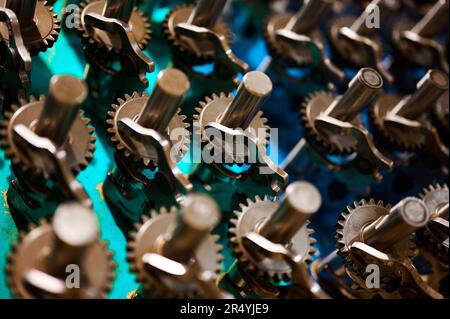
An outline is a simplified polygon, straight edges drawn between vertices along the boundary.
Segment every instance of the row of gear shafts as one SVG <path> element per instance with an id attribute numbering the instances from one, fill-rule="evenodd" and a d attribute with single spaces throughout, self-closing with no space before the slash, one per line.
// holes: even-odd
<path id="1" fill-rule="evenodd" d="M 140 286 L 130 294 L 131 298 L 354 298 L 448 298 L 448 186 L 434 183 L 415 197 L 407 197 L 393 206 L 372 199 L 356 201 L 342 213 L 335 227 L 336 252 L 320 259 L 311 220 L 322 207 L 322 194 L 309 182 L 288 183 L 288 172 L 305 151 L 318 164 L 347 178 L 369 176 L 368 188 L 375 181 L 380 183 L 383 172 L 400 166 L 397 154 L 427 154 L 439 165 L 436 181 L 447 175 L 448 148 L 441 132 L 448 130 L 448 64 L 442 56 L 443 47 L 434 39 L 443 25 L 442 11 L 448 9 L 448 0 L 437 0 L 417 23 L 395 24 L 393 34 L 398 53 L 423 70 L 414 94 L 380 94 L 384 84 L 398 82 L 382 62 L 383 40 L 363 26 L 368 9 L 359 17 L 335 19 L 327 36 L 318 26 L 333 8 L 333 0 L 308 0 L 296 14 L 279 13 L 265 21 L 264 35 L 273 65 L 279 63 L 284 68 L 317 68 L 329 79 L 344 81 L 343 64 L 353 65 L 354 75 L 342 95 L 323 90 L 307 93 L 300 106 L 300 122 L 305 135 L 280 167 L 271 160 L 267 149 L 271 141 L 269 122 L 261 108 L 273 91 L 272 80 L 262 71 L 253 71 L 231 51 L 232 33 L 221 16 L 228 1 L 200 1 L 195 5 L 182 5 L 171 9 L 160 26 L 172 50 L 173 66 L 161 71 L 151 93 L 107 92 L 108 110 L 102 105 L 86 112 L 91 118 L 105 114 L 95 126 L 108 132 L 114 148 L 113 167 L 102 185 L 101 194 L 127 240 L 127 260 Z M 76 176 L 94 159 L 96 137 L 93 124 L 81 109 L 87 103 L 96 103 L 90 81 L 64 75 L 51 77 L 48 96 L 25 98 L 30 88 L 31 57 L 55 45 L 62 24 L 47 1 L 0 0 L 1 77 L 8 80 L 0 84 L 3 117 L 0 121 L 0 143 L 11 162 L 13 175 L 6 197 L 21 234 L 8 255 L 7 280 L 13 296 L 25 298 L 106 298 L 115 281 L 115 264 L 111 250 L 102 242 L 92 200 Z M 143 87 L 150 85 L 146 76 L 155 70 L 155 63 L 145 52 L 152 36 L 150 20 L 134 1 L 94 0 L 80 2 L 81 25 L 78 31 L 92 76 L 109 78 L 116 88 L 136 76 Z M 184 106 L 195 81 L 214 86 L 212 78 L 199 77 L 193 66 L 214 63 L 214 72 L 237 88 L 237 94 L 200 92 L 189 109 Z M 192 150 L 191 139 L 197 137 L 201 152 L 223 149 L 222 162 L 198 163 L 188 175 L 182 172 L 178 164 Z M 81 265 L 81 289 L 69 289 L 63 279 L 69 264 Z M 380 268 L 381 282 L 376 289 L 367 286 L 367 265 L 376 264 Z M 398 8 L 397 1 L 373 1 L 370 5 L 380 5 L 383 21 Z M 228 249 L 234 262 L 223 269 Z M 361 110 L 369 104 L 372 108 L 366 120 Z M 327 56 L 330 49 L 338 58 L 332 62 Z M 242 138 L 242 150 L 231 142 Z"/>

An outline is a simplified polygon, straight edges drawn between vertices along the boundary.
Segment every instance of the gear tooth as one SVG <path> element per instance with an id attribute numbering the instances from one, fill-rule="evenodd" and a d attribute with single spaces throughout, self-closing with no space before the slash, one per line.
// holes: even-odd
<path id="1" fill-rule="evenodd" d="M 249 198 L 246 199 L 247 205 L 249 207 L 255 203 Z M 258 200 L 257 197 L 256 200 Z"/>
<path id="2" fill-rule="evenodd" d="M 369 204 L 372 205 L 376 205 L 375 200 L 376 199 L 370 198 L 369 200 Z"/>

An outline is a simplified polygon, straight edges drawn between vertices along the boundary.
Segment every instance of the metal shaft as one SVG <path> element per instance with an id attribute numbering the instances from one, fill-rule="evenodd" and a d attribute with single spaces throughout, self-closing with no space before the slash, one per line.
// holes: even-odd
<path id="1" fill-rule="evenodd" d="M 225 7 L 227 3 L 227 0 L 200 0 L 197 4 L 190 17 L 187 23 L 194 25 L 211 29 L 215 26 Z"/>
<path id="2" fill-rule="evenodd" d="M 220 210 L 215 201 L 208 196 L 200 194 L 190 194 L 185 197 L 185 202 L 174 227 L 166 236 L 161 247 L 161 252 L 163 256 L 181 263 L 185 263 L 194 257 L 197 249 L 218 223 L 220 219 Z"/>
<path id="3" fill-rule="evenodd" d="M 412 119 L 416 119 L 422 115 L 439 100 L 439 98 L 449 89 L 449 80 L 447 75 L 443 72 L 439 70 L 429 70 L 417 85 L 417 90 L 411 95 L 399 102 L 391 112 L 395 114 Z"/>
<path id="4" fill-rule="evenodd" d="M 6 7 L 10 9 L 15 12 L 20 23 L 21 29 L 26 29 L 34 25 L 34 19 L 36 6 L 37 4 L 37 0 L 6 0 Z"/>
<path id="5" fill-rule="evenodd" d="M 387 0 L 373 0 L 366 8 L 362 14 L 355 20 L 350 28 L 358 34 L 365 35 L 378 31 L 380 29 L 374 27 L 369 23 L 371 19 L 377 19 L 380 24 L 381 24 L 389 17 L 391 13 L 399 9 L 401 4 L 397 1 Z"/>
<path id="6" fill-rule="evenodd" d="M 449 8 L 448 4 L 448 0 L 438 0 L 435 4 L 421 20 L 415 25 L 411 31 L 421 36 L 426 37 L 431 37 L 435 35 L 441 31 L 448 23 L 448 12 Z"/>
<path id="7" fill-rule="evenodd" d="M 133 12 L 135 6 L 136 0 L 107 0 L 104 10 L 103 14 L 105 17 L 118 19 L 119 20 L 128 23 L 131 16 Z"/>
<path id="8" fill-rule="evenodd" d="M 160 133 L 165 133 L 170 122 L 176 113 L 187 93 L 190 87 L 189 79 L 187 77 L 184 73 L 174 68 L 170 68 L 159 73 L 157 82 L 146 104 L 142 110 L 137 121 L 141 126 L 154 129 Z"/>
<path id="9" fill-rule="evenodd" d="M 333 0 L 309 0 L 295 16 L 291 18 L 286 27 L 287 29 L 299 34 L 308 34 L 315 29 L 320 24 L 321 20 L 325 18 L 331 9 L 333 5 Z"/>
<path id="10" fill-rule="evenodd" d="M 328 108 L 325 112 L 325 114 L 340 120 L 348 122 L 353 120 L 364 106 L 368 104 L 377 94 L 383 86 L 383 80 L 380 74 L 372 68 L 365 68 L 360 70 L 350 83 L 347 91 L 342 97 L 338 97 Z"/>
<path id="11" fill-rule="evenodd" d="M 220 118 L 219 123 L 227 127 L 235 129 L 240 128 L 246 130 L 260 109 L 266 99 L 272 93 L 272 83 L 269 77 L 263 73 L 258 71 L 254 71 L 246 74 L 239 88 L 236 96 Z"/>
<path id="12" fill-rule="evenodd" d="M 364 228 L 361 235 L 363 242 L 380 250 L 386 250 L 409 236 L 418 229 L 424 226 L 428 223 L 430 217 L 430 213 L 423 201 L 413 197 L 410 197 L 403 200 L 391 209 L 390 213 Z"/>
<path id="13" fill-rule="evenodd" d="M 295 235 L 316 212 L 320 209 L 321 203 L 321 196 L 318 190 L 312 184 L 305 182 L 297 182 L 290 185 L 287 189 L 283 200 L 276 211 L 259 227 L 259 234 L 269 240 L 275 243 L 285 245 L 289 243 Z"/>
<path id="14" fill-rule="evenodd" d="M 47 265 L 49 273 L 58 277 L 65 276 L 67 265 L 76 265 L 81 266 L 83 257 L 88 247 L 97 241 L 99 236 L 99 229 L 96 216 L 91 210 L 76 202 L 61 204 L 57 209 L 52 224 L 54 236 L 54 245 L 52 251 L 47 260 Z"/>
<path id="15" fill-rule="evenodd" d="M 86 83 L 72 76 L 62 75 L 52 77 L 50 83 L 49 92 L 39 119 L 36 125 L 35 131 L 37 135 L 48 138 L 58 146 L 64 145 L 69 135 L 70 130 L 75 119 L 78 115 L 81 105 L 87 97 L 88 91 Z"/>

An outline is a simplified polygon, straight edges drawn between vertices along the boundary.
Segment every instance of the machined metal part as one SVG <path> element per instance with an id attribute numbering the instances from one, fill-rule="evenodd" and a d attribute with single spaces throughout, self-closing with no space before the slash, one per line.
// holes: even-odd
<path id="1" fill-rule="evenodd" d="M 2 128 L 0 137 L 7 156 L 11 157 L 14 165 L 18 165 L 24 170 L 32 169 L 32 173 L 45 173 L 45 168 L 40 164 L 32 161 L 25 155 L 27 151 L 17 144 L 14 138 L 14 130 L 19 125 L 23 125 L 32 130 L 39 136 L 47 138 L 59 148 L 66 152 L 69 168 L 76 172 L 86 167 L 93 156 L 95 145 L 94 128 L 89 125 L 90 120 L 84 117 L 79 108 L 87 96 L 87 87 L 82 81 L 70 76 L 61 75 L 51 78 L 48 96 L 43 96 L 37 101 L 33 96 L 20 107 L 13 106 L 11 111 L 5 112 L 5 120 L 0 122 Z"/>
<path id="2" fill-rule="evenodd" d="M 408 150 L 412 150 L 423 147 L 427 148 L 430 152 L 440 158 L 448 158 L 448 149 L 442 142 L 435 128 L 428 119 L 427 114 L 435 105 L 444 93 L 448 91 L 449 81 L 447 75 L 441 71 L 433 69 L 428 71 L 427 73 L 417 85 L 417 89 L 414 93 L 403 98 L 392 94 L 384 94 L 377 98 L 373 105 L 372 112 L 372 118 L 374 123 L 377 128 L 389 142 L 395 146 Z M 403 134 L 406 130 L 409 134 Z"/>
<path id="3" fill-rule="evenodd" d="M 308 66 L 312 64 L 318 64 L 324 66 L 325 70 L 334 76 L 342 80 L 345 76 L 342 71 L 337 68 L 326 55 L 323 44 L 323 38 L 320 32 L 317 30 L 321 21 L 328 13 L 331 9 L 332 5 L 332 1 L 326 0 L 314 0 L 306 2 L 301 10 L 295 14 L 285 13 L 275 15 L 270 18 L 266 24 L 265 29 L 265 36 L 268 46 L 272 53 L 276 58 L 280 57 L 290 63 L 300 66 Z"/>
<path id="4" fill-rule="evenodd" d="M 136 229 L 130 235 L 130 240 L 128 244 L 128 259 L 131 264 L 132 271 L 137 274 L 139 282 L 143 284 L 144 289 L 148 294 L 153 292 L 158 295 L 168 297 L 173 296 L 180 297 L 195 296 L 200 290 L 197 281 L 188 277 L 183 277 L 184 273 L 178 273 L 179 276 L 167 276 L 168 274 L 176 272 L 177 263 L 183 265 L 184 269 L 194 267 L 202 272 L 207 271 L 213 274 L 217 275 L 221 268 L 220 264 L 223 258 L 220 253 L 222 247 L 217 244 L 218 236 L 209 233 L 219 220 L 220 214 L 217 204 L 206 195 L 190 194 L 187 195 L 179 213 L 174 207 L 167 211 L 164 207 L 160 212 L 152 211 L 150 217 L 143 217 L 142 224 L 136 225 Z M 165 276 L 155 276 L 154 265 L 151 261 L 149 254 L 158 254 L 166 259 L 166 265 L 172 269 L 165 269 Z M 157 272 L 161 275 L 161 271 Z"/>
<path id="5" fill-rule="evenodd" d="M 46 1 L 30 0 L 0 0 L 0 8 L 6 8 L 12 10 L 15 14 L 19 23 L 20 29 L 20 34 L 14 32 L 15 42 L 20 35 L 24 44 L 30 51 L 33 56 L 40 52 L 44 52 L 54 44 L 58 38 L 60 27 L 60 21 L 57 16 L 52 7 L 46 5 Z M 11 39 L 8 24 L 4 23 L 0 23 L 0 37 L 8 44 Z"/>
<path id="6" fill-rule="evenodd" d="M 404 59 L 417 66 L 425 68 L 439 68 L 448 73 L 449 68 L 445 51 L 445 46 L 434 39 L 448 24 L 448 15 L 449 5 L 448 0 L 438 0 L 422 19 L 416 24 L 407 20 L 400 20 L 394 28 L 392 37 L 396 48 Z"/>
<path id="7" fill-rule="evenodd" d="M 168 140 L 172 140 L 171 136 L 176 137 L 177 141 L 172 141 L 173 145 L 177 145 L 176 156 L 177 160 L 181 160 L 182 157 L 188 149 L 189 139 L 190 134 L 187 130 L 189 125 L 186 121 L 186 116 L 180 114 L 180 107 L 190 87 L 189 80 L 184 73 L 176 69 L 170 68 L 159 73 L 157 82 L 152 92 L 149 96 L 135 92 L 130 96 L 126 94 L 125 99 L 119 99 L 117 104 L 112 104 L 112 110 L 108 112 L 109 119 L 107 121 L 108 131 L 111 135 L 111 140 L 115 143 L 118 150 L 122 150 L 126 157 L 133 155 L 135 159 L 142 160 L 145 165 L 150 165 L 158 166 L 158 155 L 156 151 L 151 149 L 147 152 L 136 152 L 136 149 L 131 145 L 128 137 L 121 134 L 119 128 L 119 122 L 127 117 L 143 127 L 153 129 L 163 136 Z"/>
<path id="8" fill-rule="evenodd" d="M 226 1 L 213 1 L 214 2 L 202 0 L 197 6 L 184 5 L 173 9 L 167 15 L 163 24 L 165 35 L 174 47 L 182 53 L 187 53 L 195 57 L 196 53 L 192 51 L 192 47 L 182 40 L 177 33 L 176 28 L 179 24 L 185 24 L 194 25 L 198 27 L 209 29 L 225 42 L 227 46 L 231 46 L 231 32 L 220 18 L 220 14 L 216 14 L 218 9 L 222 10 Z M 202 55 L 199 57 L 207 60 L 214 57 L 210 44 L 201 43 L 205 48 L 200 50 Z M 209 10 L 210 5 L 215 10 Z M 204 9 L 209 9 L 205 13 Z"/>
<path id="9" fill-rule="evenodd" d="M 355 283 L 363 288 L 368 288 L 365 284 L 366 269 L 367 265 L 377 265 L 379 269 L 381 286 L 375 290 L 366 290 L 373 295 L 380 295 L 385 298 L 413 298 L 413 296 L 423 298 L 443 298 L 440 294 L 423 280 L 411 261 L 415 257 L 413 239 L 412 235 L 430 222 L 431 214 L 424 202 L 414 197 L 404 199 L 392 208 L 385 206 L 381 201 L 377 203 L 372 199 L 368 202 L 363 200 L 348 207 L 346 212 L 342 214 L 336 226 L 336 240 L 339 254 L 345 258 L 345 271 Z"/>
<path id="10" fill-rule="evenodd" d="M 9 35 L 8 34 L 7 52 L 2 52 L 2 57 L 0 63 L 3 69 L 2 74 L 0 78 L 3 83 L 0 87 L 3 95 L 9 94 L 10 91 L 17 92 L 19 97 L 23 97 L 25 89 L 29 88 L 31 80 L 30 77 L 32 62 L 30 54 L 23 40 L 19 22 L 14 12 L 9 9 L 0 7 L 0 23 L 6 24 Z"/>
<path id="11" fill-rule="evenodd" d="M 364 128 L 358 115 L 363 107 L 367 105 L 378 93 L 383 85 L 383 81 L 380 75 L 374 69 L 366 68 L 359 71 L 359 72 L 350 83 L 348 89 L 344 95 L 339 97 L 333 97 L 331 94 L 322 92 L 314 93 L 302 104 L 301 111 L 301 118 L 303 126 L 306 128 L 309 138 L 313 145 L 317 145 L 326 152 L 342 154 L 350 154 L 354 153 L 368 161 L 373 168 L 383 168 L 390 169 L 393 164 L 391 160 L 387 158 L 376 148 L 368 131 Z"/>
<path id="12" fill-rule="evenodd" d="M 267 240 L 284 247 L 288 247 L 292 254 L 301 256 L 301 262 L 310 262 L 315 251 L 313 247 L 315 240 L 310 236 L 314 233 L 308 226 L 310 217 L 319 210 L 321 203 L 321 196 L 317 189 L 309 183 L 303 182 L 298 182 L 288 186 L 283 202 L 279 203 L 271 200 L 267 197 L 263 199 L 256 197 L 255 201 L 247 199 L 247 205 L 241 204 L 241 209 L 235 212 L 235 217 L 230 222 L 229 234 L 230 246 L 233 250 L 233 254 L 246 269 L 253 273 L 271 278 L 278 281 L 287 280 L 292 276 L 292 266 L 284 260 L 265 258 L 253 258 L 257 252 L 248 250 L 243 242 L 245 237 L 248 233 L 255 232 Z"/>
<path id="13" fill-rule="evenodd" d="M 206 129 L 208 124 L 213 123 L 218 123 L 226 127 L 233 129 L 240 129 L 244 130 L 257 139 L 259 143 L 267 145 L 269 137 L 267 121 L 263 116 L 263 113 L 259 110 L 267 97 L 269 96 L 272 90 L 272 84 L 270 79 L 262 72 L 255 71 L 247 73 L 238 89 L 238 93 L 235 97 L 221 93 L 220 96 L 213 95 L 212 98 L 206 97 L 206 102 L 200 102 L 200 106 L 196 110 L 196 114 L 194 116 L 197 133 L 204 142 L 209 141 Z"/>
<path id="14" fill-rule="evenodd" d="M 370 16 L 373 15 L 375 8 L 380 14 L 380 23 L 387 19 L 390 14 L 398 10 L 400 5 L 398 1 L 373 0 L 359 17 L 355 19 L 351 17 L 339 18 L 334 21 L 330 29 L 330 38 L 333 46 L 342 58 L 351 62 L 356 68 L 370 66 L 375 68 L 383 77 L 387 82 L 391 83 L 395 80 L 389 72 L 383 64 L 383 49 L 382 42 L 374 32 L 379 29 L 369 27 Z"/>
<path id="15" fill-rule="evenodd" d="M 44 220 L 39 225 L 31 226 L 28 233 L 21 232 L 17 243 L 13 244 L 8 260 L 7 269 L 7 279 L 13 295 L 22 298 L 49 298 L 53 299 L 80 298 L 92 299 L 97 298 L 106 298 L 108 293 L 112 288 L 112 284 L 115 277 L 115 264 L 112 258 L 112 252 L 108 250 L 106 242 L 100 242 L 98 223 L 94 213 L 89 209 L 76 202 L 70 202 L 59 205 L 51 224 Z M 79 288 L 71 288 L 66 285 L 67 268 L 76 264 L 81 275 Z"/>
<path id="16" fill-rule="evenodd" d="M 447 185 L 442 185 L 437 184 L 433 185 L 430 185 L 421 192 L 420 196 L 429 210 L 432 216 L 430 222 L 424 227 L 416 233 L 420 245 L 431 252 L 431 255 L 435 258 L 437 257 L 442 263 L 448 265 L 449 238 L 448 229 L 449 214 L 448 210 L 449 204 L 449 191 Z"/>
<path id="17" fill-rule="evenodd" d="M 424 226 L 430 218 L 428 209 L 420 200 L 413 198 L 408 198 L 399 203 L 392 209 L 389 204 L 386 207 L 382 201 L 377 202 L 372 199 L 368 201 L 362 200 L 353 204 L 353 206 L 348 206 L 346 212 L 342 213 L 336 226 L 336 236 L 337 247 L 341 256 L 348 257 L 350 245 L 357 241 L 364 242 L 373 246 L 377 249 L 399 256 L 399 258 L 408 258 L 411 253 L 411 240 L 410 235 L 416 230 Z"/>
<path id="18" fill-rule="evenodd" d="M 87 39 L 88 44 L 96 44 L 97 48 L 94 50 L 94 54 L 90 53 L 90 47 L 86 48 L 87 53 L 94 63 L 98 63 L 102 68 L 108 69 L 110 73 L 116 73 L 118 72 L 105 65 L 104 61 L 98 62 L 97 51 L 98 47 L 105 48 L 107 52 L 114 52 L 113 56 L 119 57 L 121 68 L 120 72 L 127 74 L 136 74 L 144 85 L 148 87 L 148 80 L 145 75 L 154 71 L 154 63 L 143 51 L 147 44 L 150 38 L 150 25 L 144 15 L 124 0 L 107 1 L 102 0 L 86 3 L 81 15 L 81 34 L 83 38 Z M 129 16 L 129 21 L 123 21 L 119 18 L 125 18 Z"/>
<path id="19" fill-rule="evenodd" d="M 106 49 L 118 51 L 121 49 L 121 44 L 115 36 L 102 29 L 94 28 L 89 28 L 84 18 L 89 14 L 94 13 L 104 16 L 105 18 L 116 19 L 128 25 L 140 49 L 145 49 L 150 40 L 151 34 L 151 27 L 147 17 L 135 5 L 135 0 L 90 0 L 81 4 L 81 28 L 82 36 L 91 44 L 95 44 Z"/>

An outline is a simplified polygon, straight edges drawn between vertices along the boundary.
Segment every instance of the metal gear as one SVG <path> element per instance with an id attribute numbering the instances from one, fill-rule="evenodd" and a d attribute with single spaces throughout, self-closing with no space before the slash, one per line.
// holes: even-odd
<path id="1" fill-rule="evenodd" d="M 203 54 L 199 56 L 188 47 L 178 40 L 175 30 L 175 28 L 178 24 L 187 22 L 196 5 L 181 5 L 170 10 L 163 22 L 163 29 L 166 37 L 172 46 L 179 54 L 183 55 L 188 54 L 190 59 L 195 59 L 195 63 L 204 63 L 212 61 L 215 57 L 211 54 Z M 226 44 L 231 48 L 232 36 L 231 31 L 223 21 L 219 19 L 212 30 L 225 40 Z"/>
<path id="2" fill-rule="evenodd" d="M 47 1 L 37 1 L 36 4 L 34 22 L 35 26 L 26 30 L 26 32 L 22 32 L 22 36 L 25 46 L 30 47 L 30 55 L 36 55 L 40 52 L 44 52 L 49 48 L 51 48 L 58 38 L 61 26 L 57 14 L 53 10 L 52 6 L 47 5 Z M 9 41 L 9 32 L 7 24 L 0 23 L 0 36 L 7 44 Z M 0 7 L 6 7 L 6 0 L 0 0 Z"/>
<path id="3" fill-rule="evenodd" d="M 425 138 L 423 134 L 417 134 L 413 131 L 411 131 L 406 134 L 401 130 L 397 130 L 391 126 L 384 125 L 384 121 L 387 115 L 402 99 L 402 97 L 393 94 L 385 93 L 376 100 L 371 109 L 371 117 L 376 129 L 377 129 L 388 142 L 396 147 L 410 151 L 416 150 L 422 147 L 425 143 Z M 424 118 L 425 114 L 421 117 Z"/>
<path id="4" fill-rule="evenodd" d="M 94 29 L 96 30 L 91 31 L 85 26 L 84 17 L 89 13 L 103 14 L 103 11 L 107 0 L 88 0 L 80 3 L 81 19 L 80 35 L 88 45 L 95 45 L 100 49 L 105 49 L 108 51 L 117 50 L 111 42 L 110 38 L 105 31 Z M 151 25 L 148 19 L 142 11 L 135 7 L 128 22 L 131 30 L 141 50 L 146 48 L 151 38 Z"/>
<path id="5" fill-rule="evenodd" d="M 192 298 L 198 295 L 197 286 L 188 282 L 182 282 L 174 289 L 168 290 L 155 282 L 146 272 L 143 265 L 142 258 L 145 254 L 151 252 L 160 253 L 157 245 L 159 237 L 166 233 L 175 222 L 178 214 L 176 207 L 172 207 L 168 210 L 163 207 L 159 212 L 152 210 L 150 216 L 143 215 L 141 223 L 136 223 L 135 228 L 129 235 L 129 240 L 127 244 L 127 260 L 130 264 L 131 271 L 137 275 L 137 281 L 143 285 L 145 293 L 154 294 L 161 297 Z M 220 253 L 223 247 L 218 244 L 219 236 L 210 234 L 204 242 L 200 244 L 195 254 L 195 259 L 201 269 L 210 271 L 217 276 L 221 270 L 221 264 L 223 257 Z"/>
<path id="6" fill-rule="evenodd" d="M 129 118 L 135 120 L 140 114 L 143 106 L 149 98 L 147 93 L 142 93 L 134 92 L 131 96 L 127 94 L 123 99 L 117 99 L 118 104 L 113 104 L 111 110 L 107 112 L 108 116 L 107 123 L 108 128 L 107 129 L 111 136 L 111 141 L 115 144 L 117 149 L 123 153 L 127 157 L 134 156 L 134 160 L 141 160 L 145 166 L 158 167 L 158 157 L 156 152 L 143 155 L 134 153 L 133 149 L 127 145 L 126 139 L 122 137 L 119 131 L 118 126 L 119 121 L 125 118 Z M 180 114 L 181 110 L 179 108 L 177 113 L 171 120 L 167 129 L 167 137 L 174 129 L 185 128 L 184 141 L 178 144 L 179 145 L 178 156 L 179 161 L 188 150 L 190 141 L 189 140 L 190 133 L 188 130 L 189 124 L 185 122 L 186 116 Z"/>
<path id="7" fill-rule="evenodd" d="M 43 250 L 51 251 L 53 246 L 53 241 L 54 237 L 51 225 L 44 218 L 36 225 L 30 223 L 28 231 L 21 231 L 17 242 L 13 243 L 11 247 L 11 251 L 8 256 L 6 269 L 7 281 L 12 295 L 22 298 L 34 298 L 33 292 L 28 290 L 23 279 L 26 271 L 32 269 L 40 270 L 43 264 Z M 90 296 L 90 298 L 98 298 L 105 299 L 108 293 L 112 288 L 113 282 L 115 278 L 115 269 L 116 265 L 113 259 L 113 253 L 107 249 L 108 243 L 99 241 L 87 249 L 90 249 L 85 253 L 83 269 L 89 271 L 83 272 L 83 279 L 94 286 L 95 296 Z"/>
<path id="8" fill-rule="evenodd" d="M 425 204 L 428 208 L 430 212 L 434 213 L 441 207 L 449 202 L 449 190 L 447 185 L 434 184 L 427 187 L 423 189 L 419 196 L 423 200 Z M 435 235 L 433 231 L 427 226 L 417 232 L 417 237 L 425 243 L 432 251 L 437 253 L 443 260 L 448 259 L 448 254 L 449 250 L 447 237 L 447 245 L 445 245 L 441 238 Z"/>
<path id="9" fill-rule="evenodd" d="M 33 174 L 39 174 L 43 172 L 45 168 L 36 166 L 36 163 L 30 163 L 16 145 L 13 138 L 13 130 L 16 125 L 22 124 L 30 128 L 33 128 L 44 107 L 46 96 L 41 96 L 37 100 L 34 96 L 30 96 L 28 101 L 21 101 L 21 106 L 12 105 L 11 111 L 6 111 L 4 120 L 0 120 L 0 143 L 5 152 L 7 157 L 12 159 L 12 163 L 18 166 L 24 171 L 29 171 Z M 70 135 L 64 146 L 68 156 L 71 169 L 75 174 L 87 167 L 89 163 L 93 158 L 93 153 L 95 150 L 95 144 L 96 138 L 94 135 L 95 128 L 90 125 L 91 120 L 85 116 L 81 110 L 72 126 Z"/>
<path id="10" fill-rule="evenodd" d="M 244 235 L 255 230 L 262 221 L 269 216 L 276 210 L 278 205 L 274 200 L 270 200 L 267 195 L 262 199 L 256 195 L 255 200 L 247 199 L 247 205 L 240 203 L 240 210 L 234 211 L 234 218 L 230 219 L 230 224 L 228 232 L 229 244 L 234 257 L 238 259 L 242 266 L 251 272 L 255 272 L 259 275 L 268 277 L 277 282 L 283 281 L 288 281 L 292 275 L 290 266 L 285 261 L 271 261 L 269 260 L 260 267 L 256 267 L 250 261 L 250 259 L 241 241 Z M 292 251 L 297 255 L 303 256 L 303 261 L 309 263 L 312 261 L 312 256 L 317 252 L 313 245 L 316 241 L 312 236 L 314 231 L 308 228 L 309 220 L 293 237 L 289 246 Z"/>
<path id="11" fill-rule="evenodd" d="M 206 97 L 205 100 L 200 102 L 199 105 L 195 110 L 193 117 L 197 124 L 195 128 L 196 132 L 201 138 L 204 143 L 208 140 L 204 136 L 206 124 L 213 122 L 217 122 L 221 115 L 222 115 L 233 100 L 232 92 L 228 95 L 222 92 L 218 95 L 214 94 L 210 97 Z M 249 125 L 249 129 L 254 132 L 259 133 L 260 129 L 264 129 L 266 133 L 262 140 L 265 146 L 269 144 L 270 136 L 270 128 L 267 124 L 268 120 L 263 116 L 263 112 L 259 111 Z M 257 133 L 256 137 L 259 137 Z"/>
<path id="12" fill-rule="evenodd" d="M 302 104 L 300 110 L 300 117 L 302 125 L 306 130 L 307 135 L 313 139 L 318 145 L 331 153 L 338 154 L 350 154 L 356 151 L 356 140 L 350 136 L 337 135 L 333 136 L 333 140 L 330 142 L 328 137 L 324 136 L 316 127 L 314 120 L 334 101 L 335 97 L 332 93 L 322 91 L 320 92 L 316 92 L 309 95 Z M 358 126 L 362 124 L 361 120 L 358 115 L 352 123 Z"/>
<path id="13" fill-rule="evenodd" d="M 294 62 L 288 51 L 283 48 L 283 47 L 276 38 L 276 32 L 284 28 L 292 18 L 294 14 L 290 13 L 284 13 L 282 14 L 274 15 L 267 20 L 264 30 L 264 35 L 270 52 L 275 58 L 280 57 L 280 58 L 296 65 L 302 66 L 306 66 L 312 63 L 313 57 L 311 50 L 305 46 L 301 51 L 296 54 L 297 59 Z M 317 32 L 313 32 L 313 38 L 320 38 L 320 34 Z"/>
<path id="14" fill-rule="evenodd" d="M 363 198 L 361 201 L 352 203 L 354 204 L 347 207 L 346 211 L 341 214 L 336 225 L 336 230 L 335 237 L 338 254 L 347 260 L 349 256 L 349 247 L 360 234 L 361 230 L 367 225 L 375 221 L 381 217 L 389 214 L 391 205 L 384 205 L 383 201 L 376 202 L 373 198 L 368 201 Z M 412 241 L 408 238 L 399 242 L 389 250 L 397 256 L 409 258 L 413 256 L 413 252 L 414 246 Z"/>

